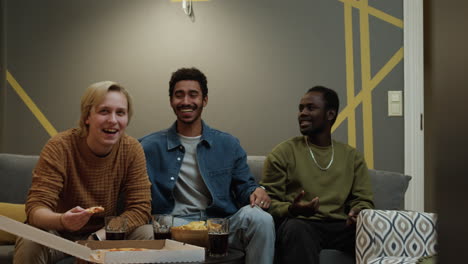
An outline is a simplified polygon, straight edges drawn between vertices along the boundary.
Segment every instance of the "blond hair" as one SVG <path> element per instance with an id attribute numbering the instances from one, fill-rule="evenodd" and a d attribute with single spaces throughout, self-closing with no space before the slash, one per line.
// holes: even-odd
<path id="1" fill-rule="evenodd" d="M 87 136 L 88 130 L 88 125 L 85 123 L 90 114 L 92 108 L 102 102 L 106 94 L 111 91 L 121 92 L 127 98 L 128 123 L 130 123 L 131 118 L 133 113 L 133 105 L 131 96 L 125 88 L 119 84 L 115 82 L 111 81 L 102 81 L 90 85 L 86 90 L 81 99 L 81 115 L 79 121 L 79 130 L 81 136 Z"/>

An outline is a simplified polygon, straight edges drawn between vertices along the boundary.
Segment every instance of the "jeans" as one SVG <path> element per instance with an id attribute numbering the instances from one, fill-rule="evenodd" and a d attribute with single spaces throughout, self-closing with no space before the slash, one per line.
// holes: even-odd
<path id="1" fill-rule="evenodd" d="M 269 264 L 273 263 L 275 242 L 275 232 L 273 220 L 271 215 L 261 209 L 260 207 L 256 206 L 252 208 L 250 205 L 246 205 L 238 210 L 235 214 L 229 217 L 229 226 L 230 230 L 229 239 L 229 247 L 241 250 L 245 252 L 245 264 Z M 185 225 L 192 221 L 205 221 L 207 218 L 204 212 L 199 213 L 174 217 L 174 226 Z"/>

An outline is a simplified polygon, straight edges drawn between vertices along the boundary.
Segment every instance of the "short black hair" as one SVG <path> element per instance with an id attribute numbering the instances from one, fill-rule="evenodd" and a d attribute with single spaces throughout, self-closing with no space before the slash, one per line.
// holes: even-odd
<path id="1" fill-rule="evenodd" d="M 338 115 L 339 107 L 339 98 L 336 92 L 332 89 L 322 86 L 314 86 L 307 91 L 307 93 L 312 92 L 317 92 L 321 93 L 324 99 L 326 104 L 325 105 L 326 110 L 334 110 L 336 111 L 336 115 L 334 119 L 332 121 L 332 125 L 334 124 Z"/>
<path id="2" fill-rule="evenodd" d="M 174 90 L 174 88 L 177 82 L 185 80 L 190 80 L 197 81 L 201 87 L 202 93 L 203 98 L 205 98 L 208 94 L 207 80 L 205 75 L 198 69 L 194 67 L 190 68 L 181 68 L 174 72 L 172 74 L 171 78 L 169 82 L 169 96 L 172 97 Z"/>

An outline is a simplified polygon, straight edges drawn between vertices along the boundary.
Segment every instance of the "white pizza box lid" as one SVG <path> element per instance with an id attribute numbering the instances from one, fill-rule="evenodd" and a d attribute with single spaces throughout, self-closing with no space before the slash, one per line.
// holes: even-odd
<path id="1" fill-rule="evenodd" d="M 16 235 L 43 245 L 60 251 L 86 261 L 98 263 L 160 263 L 183 262 L 203 262 L 205 259 L 205 249 L 203 248 L 171 240 L 157 240 L 99 241 L 83 241 L 73 242 L 45 231 L 9 218 L 5 216 L 0 215 L 0 230 Z M 150 249 L 143 251 L 123 251 L 107 252 L 99 250 L 112 248 L 145 248 Z"/>
<path id="2" fill-rule="evenodd" d="M 113 241 L 78 241 L 78 243 L 90 248 L 93 250 L 92 255 L 92 261 L 99 263 L 146 263 L 197 262 L 203 262 L 205 259 L 205 249 L 202 247 L 195 246 L 171 240 L 117 240 Z M 113 249 L 116 248 L 143 248 L 150 249 L 143 251 L 105 251 L 105 249 Z"/>

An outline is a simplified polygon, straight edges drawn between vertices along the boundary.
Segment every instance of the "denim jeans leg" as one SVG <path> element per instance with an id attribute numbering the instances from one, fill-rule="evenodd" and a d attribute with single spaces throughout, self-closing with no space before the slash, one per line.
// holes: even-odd
<path id="1" fill-rule="evenodd" d="M 256 206 L 252 208 L 249 204 L 240 209 L 233 215 L 230 218 L 230 234 L 229 239 L 230 247 L 236 248 L 245 251 L 245 264 L 252 264 L 257 263 L 260 264 L 269 264 L 273 263 L 275 244 L 275 236 L 274 223 L 271 215 Z"/>

